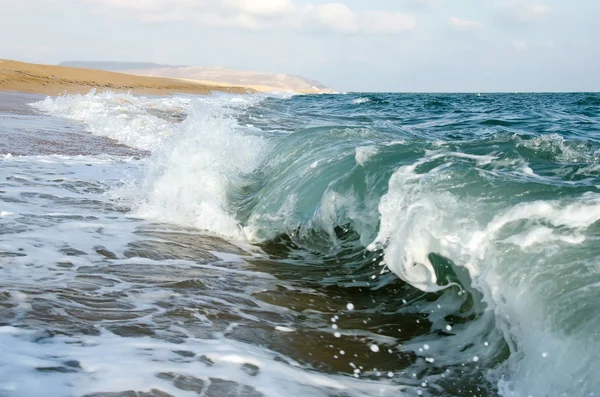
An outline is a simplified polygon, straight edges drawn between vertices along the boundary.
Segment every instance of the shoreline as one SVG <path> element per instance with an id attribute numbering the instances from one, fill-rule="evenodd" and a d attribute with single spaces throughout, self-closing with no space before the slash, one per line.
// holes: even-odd
<path id="1" fill-rule="evenodd" d="M 176 93 L 206 95 L 216 91 L 238 94 L 243 94 L 257 92 L 253 88 L 249 87 L 232 86 L 168 78 L 140 76 L 121 73 L 89 69 L 84 69 L 61 66 L 36 64 L 0 59 L 0 91 L 17 92 L 55 96 L 63 94 L 86 94 L 94 88 L 98 92 L 108 91 L 117 92 L 130 92 L 134 94 L 157 95 L 168 95 Z"/>

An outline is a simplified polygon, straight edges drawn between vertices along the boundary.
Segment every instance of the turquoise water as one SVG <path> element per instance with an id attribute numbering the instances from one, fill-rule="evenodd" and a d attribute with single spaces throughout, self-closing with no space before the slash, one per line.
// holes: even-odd
<path id="1" fill-rule="evenodd" d="M 596 396 L 600 391 L 600 244 L 600 94 L 352 94 L 287 96 L 135 97 L 127 94 L 93 94 L 32 101 L 31 112 L 3 111 L 7 134 L 21 137 L 25 130 L 38 137 L 53 126 L 51 139 L 65 146 L 53 156 L 38 151 L 3 157 L 2 221 L 0 305 L 8 320 L 0 323 L 0 347 L 22 343 L 12 357 L 52 361 L 51 368 L 68 368 L 39 374 L 39 366 L 14 366 L 0 358 L 0 395 L 35 395 L 36 390 L 18 388 L 32 379 L 45 379 L 64 395 L 157 390 L 174 395 L 223 394 L 280 396 L 286 393 L 334 396 L 374 395 L 479 396 Z M 87 151 L 62 140 L 66 129 L 88 131 L 94 139 L 107 136 L 105 149 Z M 128 370 L 84 345 L 87 338 L 140 369 L 115 383 L 114 374 Z M 111 311 L 85 317 L 68 310 L 74 300 L 82 310 L 108 305 Z M 79 294 L 76 281 L 84 276 L 91 287 L 84 298 L 64 297 Z M 32 332 L 50 332 L 55 326 L 42 354 Z M 33 302 L 39 299 L 61 317 L 51 321 Z M 12 266 L 33 266 L 43 283 Z M 2 369 L 11 368 L 11 379 L 1 376 Z M 140 354 L 141 344 L 152 353 Z M 63 284 L 70 292 L 54 290 Z"/>

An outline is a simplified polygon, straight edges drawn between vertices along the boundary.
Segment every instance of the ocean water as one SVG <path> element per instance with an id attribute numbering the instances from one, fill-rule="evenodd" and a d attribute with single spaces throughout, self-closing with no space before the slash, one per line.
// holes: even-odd
<path id="1" fill-rule="evenodd" d="M 0 93 L 0 396 L 336 396 L 599 396 L 600 386 L 600 94 L 433 94 L 235 95 L 149 97 L 93 92 L 52 98 L 12 93 Z"/>

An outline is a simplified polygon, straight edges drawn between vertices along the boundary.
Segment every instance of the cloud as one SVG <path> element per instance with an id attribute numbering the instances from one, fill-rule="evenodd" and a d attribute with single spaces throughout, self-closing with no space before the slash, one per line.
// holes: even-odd
<path id="1" fill-rule="evenodd" d="M 239 11 L 253 15 L 278 15 L 287 13 L 294 10 L 294 4 L 289 0 L 222 0 L 220 3 L 234 11 Z"/>
<path id="2" fill-rule="evenodd" d="M 396 12 L 369 10 L 355 11 L 341 3 L 328 3 L 316 5 L 311 4 L 296 8 L 292 14 L 287 15 L 281 23 L 276 23 L 270 27 L 280 28 L 284 26 L 293 26 L 300 30 L 311 30 L 330 31 L 348 34 L 395 34 L 412 30 L 416 25 L 417 21 L 415 15 Z"/>
<path id="3" fill-rule="evenodd" d="M 478 31 L 484 28 L 483 24 L 477 21 L 461 19 L 457 17 L 451 17 L 450 20 L 451 25 L 454 29 L 462 31 Z"/>
<path id="4" fill-rule="evenodd" d="M 545 4 L 522 0 L 503 0 L 496 3 L 496 8 L 501 14 L 510 19 L 517 21 L 526 23 L 535 21 L 543 18 L 550 14 L 552 10 L 550 7 Z"/>
<path id="5" fill-rule="evenodd" d="M 141 21 L 150 23 L 171 22 L 190 22 L 208 26 L 219 26 L 255 30 L 283 29 L 327 31 L 345 34 L 395 34 L 411 30 L 416 26 L 417 21 L 415 15 L 392 11 L 364 10 L 356 11 L 339 2 L 296 5 L 290 0 L 142 0 L 135 1 L 126 0 L 74 0 L 92 5 L 95 11 L 109 13 L 119 10 Z"/>
<path id="6" fill-rule="evenodd" d="M 337 32 L 346 33 L 351 33 L 356 32 L 359 28 L 359 20 L 357 14 L 346 6 L 340 3 L 330 3 L 316 6 L 310 5 L 302 11 L 306 26 L 312 23 L 321 27 L 325 27 Z"/>

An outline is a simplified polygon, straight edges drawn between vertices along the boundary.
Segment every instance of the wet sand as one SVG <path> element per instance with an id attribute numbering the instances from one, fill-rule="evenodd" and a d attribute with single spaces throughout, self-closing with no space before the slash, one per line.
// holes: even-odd
<path id="1" fill-rule="evenodd" d="M 40 65 L 0 59 L 0 91 L 13 91 L 49 95 L 59 95 L 65 93 L 86 93 L 93 89 L 100 91 L 131 92 L 136 94 L 159 95 L 165 95 L 175 93 L 200 94 L 209 94 L 214 91 L 228 92 L 240 94 L 255 91 L 249 88 L 205 83 L 165 78 L 138 76 L 113 72 L 48 65 Z"/>

